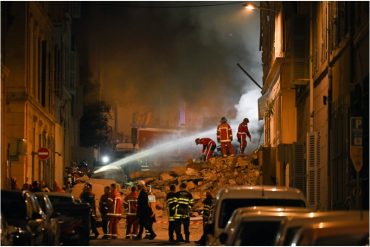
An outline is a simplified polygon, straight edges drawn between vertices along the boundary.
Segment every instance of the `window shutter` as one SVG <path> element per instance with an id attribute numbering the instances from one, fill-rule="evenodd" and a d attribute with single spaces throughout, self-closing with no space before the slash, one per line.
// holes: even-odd
<path id="1" fill-rule="evenodd" d="M 318 209 L 320 205 L 320 175 L 321 171 L 320 164 L 320 136 L 318 132 L 310 132 L 307 136 L 307 193 L 306 193 L 309 206 L 313 209 Z"/>
<path id="2" fill-rule="evenodd" d="M 293 144 L 294 150 L 294 157 L 293 178 L 293 187 L 300 189 L 304 194 L 306 191 L 306 168 L 304 160 L 304 148 L 303 144 L 295 143 Z"/>

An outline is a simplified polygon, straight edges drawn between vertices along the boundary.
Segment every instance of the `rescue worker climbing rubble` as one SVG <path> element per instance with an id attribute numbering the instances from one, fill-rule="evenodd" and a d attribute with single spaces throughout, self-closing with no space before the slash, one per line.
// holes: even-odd
<path id="1" fill-rule="evenodd" d="M 246 136 L 248 136 L 251 143 L 251 135 L 248 128 L 249 119 L 248 118 L 244 118 L 243 122 L 239 124 L 237 135 L 238 142 L 240 143 L 240 154 L 244 154 L 244 151 L 247 145 Z"/>
<path id="2" fill-rule="evenodd" d="M 212 139 L 208 138 L 198 138 L 194 140 L 196 141 L 195 142 L 198 146 L 198 144 L 202 144 L 203 145 L 202 154 L 203 157 L 202 157 L 204 161 L 208 161 L 211 158 L 214 151 L 216 147 L 216 144 Z"/>
<path id="3" fill-rule="evenodd" d="M 230 126 L 227 122 L 227 119 L 224 117 L 222 117 L 220 121 L 220 123 L 217 127 L 217 139 L 218 143 L 221 143 L 221 150 L 223 157 L 226 157 L 228 153 L 230 156 L 234 156 L 234 150 L 231 144 L 232 140 L 233 140 L 231 127 Z"/>

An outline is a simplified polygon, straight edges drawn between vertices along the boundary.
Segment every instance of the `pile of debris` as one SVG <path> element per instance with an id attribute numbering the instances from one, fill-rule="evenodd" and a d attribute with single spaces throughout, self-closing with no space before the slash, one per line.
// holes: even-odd
<path id="1" fill-rule="evenodd" d="M 183 182 L 186 182 L 188 191 L 192 193 L 194 199 L 193 216 L 198 216 L 203 208 L 202 202 L 205 197 L 205 192 L 210 191 L 215 197 L 220 188 L 225 186 L 242 185 L 255 185 L 260 184 L 260 180 L 262 176 L 261 172 L 261 168 L 258 164 L 256 153 L 255 154 L 223 158 L 221 157 L 213 157 L 207 162 L 194 162 L 190 159 L 186 165 L 180 164 L 171 167 L 167 172 L 163 172 L 153 176 L 144 178 L 145 183 L 151 187 L 151 192 L 156 196 L 156 217 L 164 217 L 166 213 L 165 203 L 166 193 L 168 193 L 171 184 L 179 185 Z"/>

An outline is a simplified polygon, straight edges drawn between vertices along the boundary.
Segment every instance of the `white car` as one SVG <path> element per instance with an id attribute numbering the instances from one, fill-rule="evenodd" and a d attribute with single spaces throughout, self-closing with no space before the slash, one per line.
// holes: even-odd
<path id="1" fill-rule="evenodd" d="M 217 195 L 214 209 L 211 218 L 211 222 L 208 223 L 211 230 L 211 238 L 208 242 L 212 242 L 212 238 L 216 240 L 224 229 L 230 217 L 235 210 L 242 207 L 261 206 L 291 207 L 308 208 L 304 194 L 299 189 L 292 188 L 269 186 L 229 186 L 221 189 L 220 190 Z"/>
<path id="2" fill-rule="evenodd" d="M 291 245 L 295 246 L 299 245 L 310 246 L 314 245 L 317 246 L 369 246 L 369 221 L 347 220 L 337 220 L 335 221 L 323 222 L 307 225 L 299 229 L 294 236 L 292 240 Z"/>
<path id="3" fill-rule="evenodd" d="M 290 218 L 282 224 L 280 228 L 279 233 L 275 242 L 275 245 L 282 245 L 287 246 L 296 244 L 298 241 L 296 235 L 299 232 L 304 228 L 310 227 L 315 224 L 321 224 L 322 227 L 327 226 L 331 222 L 337 222 L 341 221 L 350 224 L 351 221 L 355 221 L 359 223 L 364 222 L 368 225 L 369 223 L 369 211 L 319 211 L 317 212 L 312 212 L 308 213 L 303 217 L 296 217 Z"/>
<path id="4" fill-rule="evenodd" d="M 257 206 L 251 207 L 240 208 L 234 211 L 226 226 L 224 231 L 219 235 L 219 241 L 214 244 L 219 245 L 225 245 L 229 246 L 236 245 L 240 246 L 249 245 L 263 245 L 268 246 L 274 244 L 277 235 L 281 224 L 289 217 L 298 217 L 307 213 L 310 212 L 308 208 L 292 207 Z"/>

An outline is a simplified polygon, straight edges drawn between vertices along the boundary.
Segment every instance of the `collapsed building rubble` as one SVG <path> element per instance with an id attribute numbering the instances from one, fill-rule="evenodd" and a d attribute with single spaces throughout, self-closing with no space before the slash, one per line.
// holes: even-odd
<path id="1" fill-rule="evenodd" d="M 187 189 L 193 194 L 194 204 L 192 216 L 198 216 L 203 208 L 202 202 L 205 197 L 205 192 L 210 191 L 215 197 L 220 188 L 225 186 L 242 185 L 259 185 L 262 177 L 261 168 L 258 163 L 256 154 L 222 158 L 223 157 L 213 157 L 207 162 L 194 162 L 190 160 L 185 164 L 180 164 L 173 166 L 166 172 L 149 174 L 153 176 L 141 176 L 138 173 L 134 176 L 143 178 L 146 184 L 150 186 L 152 192 L 156 198 L 156 216 L 160 218 L 166 216 L 165 198 L 171 184 L 179 185 L 183 182 L 187 182 Z"/>

